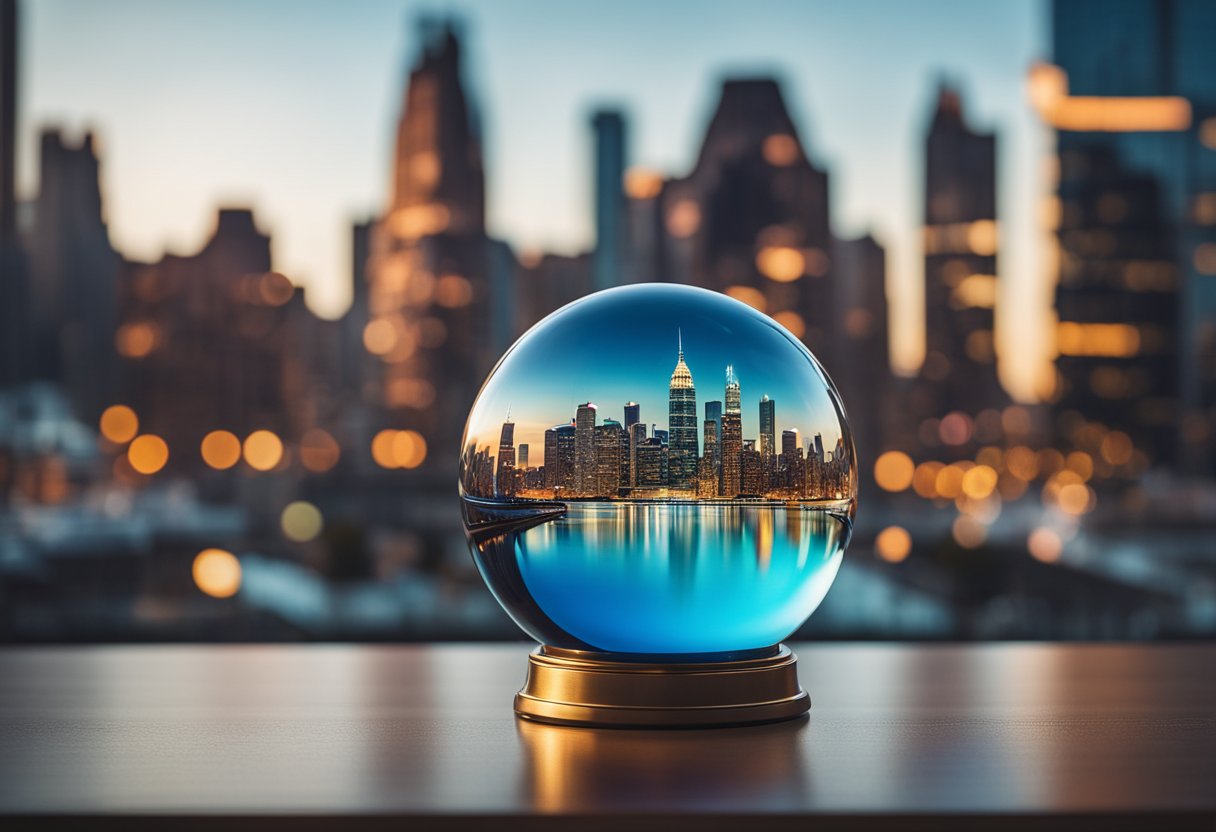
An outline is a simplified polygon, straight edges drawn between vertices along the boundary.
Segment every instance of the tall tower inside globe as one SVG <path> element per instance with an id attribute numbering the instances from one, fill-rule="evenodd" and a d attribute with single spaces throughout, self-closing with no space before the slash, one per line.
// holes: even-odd
<path id="1" fill-rule="evenodd" d="M 719 492 L 722 496 L 734 498 L 741 491 L 742 443 L 741 391 L 739 382 L 732 365 L 728 365 L 726 370 L 725 411 L 722 418 L 721 467 L 721 483 Z"/>
<path id="2" fill-rule="evenodd" d="M 497 460 L 495 488 L 498 497 L 514 497 L 516 493 L 516 457 L 514 443 L 514 424 L 508 416 L 501 429 Z"/>
<path id="3" fill-rule="evenodd" d="M 678 361 L 670 379 L 669 393 L 669 488 L 673 490 L 693 489 L 697 471 L 698 446 L 697 431 L 697 414 L 695 388 L 691 372 L 685 362 L 681 334 L 678 338 Z"/>

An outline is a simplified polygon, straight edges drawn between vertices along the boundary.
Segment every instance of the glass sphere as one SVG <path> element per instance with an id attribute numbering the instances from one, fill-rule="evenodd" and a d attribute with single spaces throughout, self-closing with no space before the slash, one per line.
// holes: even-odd
<path id="1" fill-rule="evenodd" d="M 795 631 L 820 604 L 836 574 L 850 535 L 856 502 L 856 467 L 852 439 L 836 389 L 809 350 L 775 320 L 726 295 L 673 284 L 640 284 L 598 292 L 552 313 L 518 340 L 494 368 L 471 410 L 462 443 L 460 490 L 465 527 L 476 564 L 495 597 L 519 626 L 540 643 L 557 647 L 671 660 L 730 656 L 771 647 Z"/>

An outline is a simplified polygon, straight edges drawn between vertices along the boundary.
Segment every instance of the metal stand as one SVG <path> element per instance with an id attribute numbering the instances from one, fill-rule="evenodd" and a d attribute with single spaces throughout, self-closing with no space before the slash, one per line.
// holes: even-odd
<path id="1" fill-rule="evenodd" d="M 780 721 L 801 716 L 810 708 L 810 699 L 798 682 L 795 655 L 784 645 L 777 646 L 771 655 L 732 661 L 693 663 L 652 663 L 615 661 L 603 654 L 539 646 L 529 657 L 528 675 L 522 690 L 515 696 L 515 711 L 522 718 L 549 723 L 588 726 L 643 727 L 701 727 L 741 725 Z"/>

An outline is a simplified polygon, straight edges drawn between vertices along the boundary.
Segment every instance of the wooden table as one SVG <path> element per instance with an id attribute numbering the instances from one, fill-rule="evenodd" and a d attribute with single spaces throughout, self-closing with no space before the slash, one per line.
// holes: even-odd
<path id="1" fill-rule="evenodd" d="M 1024 829 L 1032 815 L 1038 828 L 1216 828 L 1216 646 L 976 646 L 798 645 L 802 680 L 815 701 L 809 719 L 755 728 L 650 732 L 561 728 L 516 721 L 510 701 L 522 678 L 528 645 L 484 646 L 148 646 L 92 648 L 11 648 L 0 651 L 0 814 L 63 828 L 164 828 L 168 819 L 187 827 L 312 829 L 466 827 L 471 818 L 493 818 L 498 828 L 609 829 L 743 828 L 761 832 L 777 829 Z"/>

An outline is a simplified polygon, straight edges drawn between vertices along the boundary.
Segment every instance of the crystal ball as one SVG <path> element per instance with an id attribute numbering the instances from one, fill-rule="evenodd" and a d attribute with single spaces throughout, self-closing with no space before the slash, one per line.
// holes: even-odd
<path id="1" fill-rule="evenodd" d="M 640 284 L 597 292 L 554 312 L 521 337 L 492 370 L 470 412 L 462 443 L 459 483 L 463 518 L 473 557 L 488 587 L 514 621 L 535 640 L 553 647 L 676 661 L 725 658 L 773 647 L 796 630 L 820 604 L 836 575 L 851 532 L 857 492 L 855 452 L 840 397 L 821 365 L 802 343 L 773 319 L 724 294 L 675 284 Z"/>

